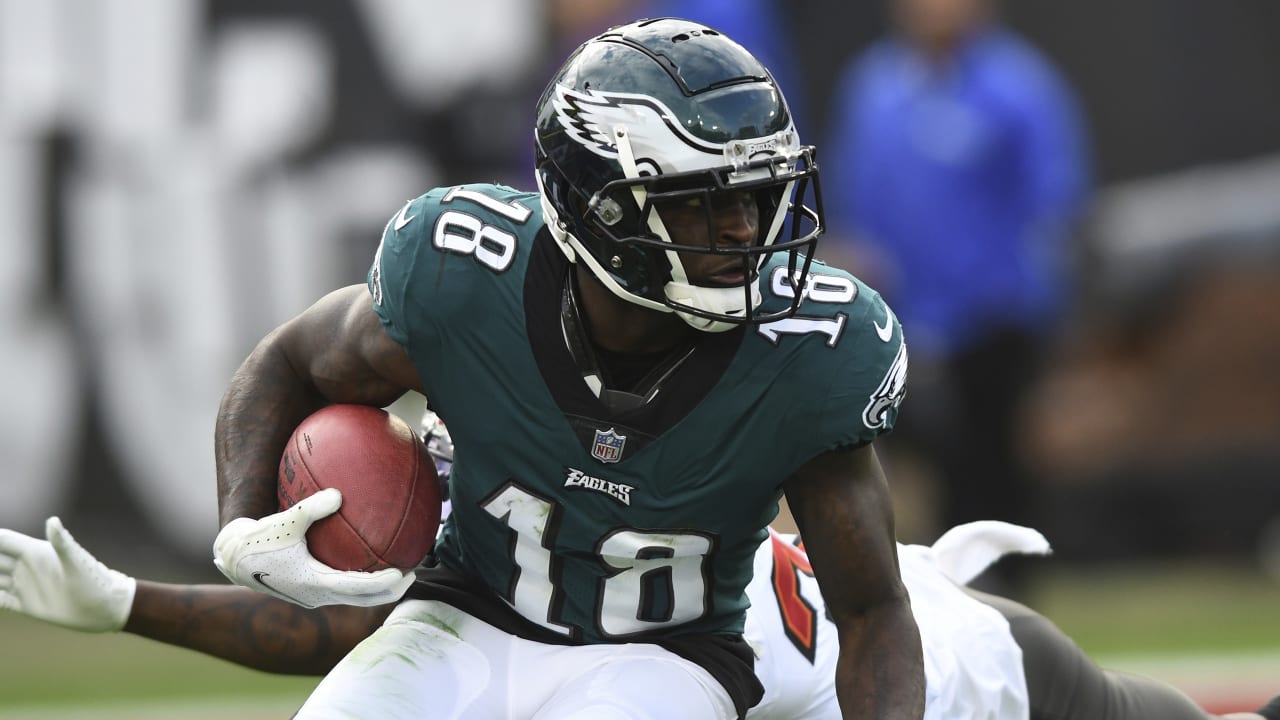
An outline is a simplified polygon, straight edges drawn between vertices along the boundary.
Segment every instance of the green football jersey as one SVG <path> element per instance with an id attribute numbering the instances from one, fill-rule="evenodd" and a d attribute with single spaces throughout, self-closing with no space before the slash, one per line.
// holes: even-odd
<path id="1" fill-rule="evenodd" d="M 754 554 L 777 510 L 783 483 L 799 466 L 826 450 L 866 444 L 893 425 L 905 385 L 907 360 L 900 326 L 879 295 L 849 274 L 815 262 L 801 289 L 803 300 L 794 317 L 702 336 L 647 403 L 620 410 L 604 404 L 588 385 L 566 342 L 562 305 L 570 263 L 545 229 L 538 194 L 481 184 L 433 190 L 411 201 L 388 223 L 368 279 L 375 306 L 389 334 L 406 348 L 423 381 L 431 407 L 445 420 L 456 446 L 450 489 L 452 508 L 435 551 L 442 563 L 486 584 L 524 618 L 572 642 L 606 642 L 685 633 L 741 633 Z M 759 280 L 766 310 L 783 309 L 795 292 L 782 256 L 763 266 Z"/>

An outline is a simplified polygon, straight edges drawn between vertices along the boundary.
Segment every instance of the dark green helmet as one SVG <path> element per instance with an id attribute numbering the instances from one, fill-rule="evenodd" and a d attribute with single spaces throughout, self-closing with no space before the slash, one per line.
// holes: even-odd
<path id="1" fill-rule="evenodd" d="M 766 322 L 793 314 L 801 294 L 788 310 L 761 316 L 757 269 L 774 252 L 790 252 L 792 277 L 803 276 L 824 223 L 813 148 L 800 145 L 785 99 L 767 69 L 740 45 L 712 28 L 685 20 L 665 18 L 618 26 L 582 44 L 555 75 L 539 101 L 535 144 L 538 177 L 547 223 L 567 254 L 583 261 L 604 284 L 625 300 L 658 310 L 674 311 L 695 328 L 718 331 L 748 322 Z M 717 192 L 752 193 L 759 211 L 759 233 L 754 243 L 744 247 L 717 245 L 713 231 L 706 246 L 680 246 L 680 252 L 710 253 L 740 259 L 746 281 L 741 287 L 711 287 L 692 284 L 654 207 L 675 200 L 702 199 L 710 229 Z"/>

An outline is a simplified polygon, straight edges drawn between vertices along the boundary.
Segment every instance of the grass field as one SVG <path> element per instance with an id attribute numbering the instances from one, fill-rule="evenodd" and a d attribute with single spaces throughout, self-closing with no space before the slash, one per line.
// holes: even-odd
<path id="1" fill-rule="evenodd" d="M 1057 571 L 1037 577 L 1031 603 L 1050 617 L 1106 666 L 1141 672 L 1173 681 L 1219 711 L 1251 709 L 1280 690 L 1280 585 L 1249 568 L 1229 565 L 1177 564 L 1104 570 Z M 172 718 L 253 720 L 288 717 L 315 684 L 315 679 L 271 676 L 131 636 L 119 635 L 86 636 L 0 613 L 0 720 L 87 720 Z"/>
<path id="2" fill-rule="evenodd" d="M 1058 571 L 1041 577 L 1031 604 L 1054 621 L 1105 667 L 1135 672 L 1165 680 L 1181 688 L 1206 707 L 1218 713 L 1253 710 L 1280 691 L 1280 583 L 1251 567 L 1235 564 L 1175 563 L 1123 568 Z"/>

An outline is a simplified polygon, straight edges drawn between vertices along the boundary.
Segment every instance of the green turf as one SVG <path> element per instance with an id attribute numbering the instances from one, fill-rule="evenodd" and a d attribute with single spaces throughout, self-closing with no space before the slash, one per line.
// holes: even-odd
<path id="1" fill-rule="evenodd" d="M 1187 654 L 1205 652 L 1225 653 L 1280 650 L 1280 584 L 1248 565 L 1234 563 L 1186 562 L 1121 568 L 1056 570 L 1039 578 L 1030 604 L 1054 621 L 1091 655 L 1130 654 Z"/>
<path id="2" fill-rule="evenodd" d="M 240 668 L 229 663 L 128 635 L 83 635 L 14 616 L 6 612 L 0 614 L 0 718 L 5 707 L 36 704 L 53 704 L 132 699 L 188 698 L 201 695 L 233 695 L 241 697 L 274 697 L 294 694 L 301 702 L 316 682 L 315 678 L 282 677 Z"/>

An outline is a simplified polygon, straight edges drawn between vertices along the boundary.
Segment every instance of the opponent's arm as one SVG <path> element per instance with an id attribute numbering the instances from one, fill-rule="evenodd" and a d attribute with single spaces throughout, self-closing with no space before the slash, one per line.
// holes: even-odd
<path id="1" fill-rule="evenodd" d="M 808 556 L 839 635 L 839 657 L 836 672 L 836 687 L 843 716 L 848 719 L 919 720 L 924 712 L 924 676 L 921 638 L 899 573 L 891 502 L 885 478 L 872 447 L 830 451 L 804 464 L 785 484 L 786 498 L 805 543 Z"/>
<path id="2" fill-rule="evenodd" d="M 307 610 L 242 587 L 210 585 L 189 586 L 138 581 L 101 563 L 72 537 L 56 517 L 46 522 L 46 541 L 0 528 L 0 608 L 79 632 L 127 632 L 269 672 L 292 674 L 323 674 L 382 622 L 392 609 L 391 605 L 368 608 L 344 606 Z"/>
<path id="3" fill-rule="evenodd" d="M 334 606 L 308 609 L 238 586 L 164 584 L 140 580 L 124 631 L 175 646 L 191 649 L 254 669 L 277 674 L 323 675 L 381 623 L 394 605 L 372 607 Z"/>
<path id="4" fill-rule="evenodd" d="M 276 477 L 280 456 L 293 429 L 310 413 L 328 403 L 359 403 L 382 407 L 392 402 L 409 389 L 422 391 L 421 382 L 404 348 L 384 331 L 366 286 L 356 285 L 333 292 L 264 338 L 233 376 L 220 407 L 215 430 L 215 449 L 220 519 L 223 526 L 214 543 L 214 563 L 231 581 L 308 608 L 337 604 L 374 606 L 398 599 L 413 581 L 412 575 L 391 568 L 371 573 L 338 571 L 317 561 L 306 548 L 305 533 L 310 524 L 338 510 L 341 495 L 331 488 L 311 496 L 284 511 L 276 512 Z"/>

